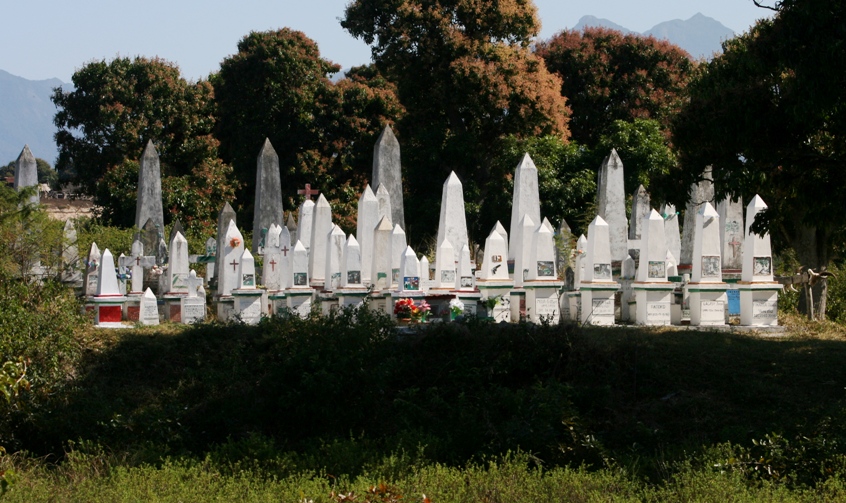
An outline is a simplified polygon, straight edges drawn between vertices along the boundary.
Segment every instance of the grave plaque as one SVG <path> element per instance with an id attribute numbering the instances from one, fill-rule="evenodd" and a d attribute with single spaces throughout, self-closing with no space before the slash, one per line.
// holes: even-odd
<path id="1" fill-rule="evenodd" d="M 404 277 L 404 290 L 415 291 L 419 290 L 419 286 L 420 278 L 418 277 Z"/>
<path id="2" fill-rule="evenodd" d="M 771 257 L 754 257 L 753 264 L 753 276 L 767 276 L 772 274 L 772 261 Z"/>
<path id="3" fill-rule="evenodd" d="M 592 299 L 591 306 L 591 312 L 589 316 L 590 323 L 596 325 L 614 325 L 614 297 L 606 299 Z"/>
<path id="4" fill-rule="evenodd" d="M 719 256 L 702 256 L 701 271 L 702 277 L 714 277 L 718 278 L 721 277 L 721 266 L 722 268 L 721 259 Z"/>
<path id="5" fill-rule="evenodd" d="M 445 284 L 455 284 L 455 270 L 441 270 L 441 282 Z"/>
<path id="6" fill-rule="evenodd" d="M 260 321 L 262 309 L 261 308 L 261 295 L 238 296 L 236 300 L 239 304 L 239 318 L 246 324 L 252 325 L 256 324 Z"/>
<path id="7" fill-rule="evenodd" d="M 559 313 L 559 306 L 557 297 L 551 298 L 537 298 L 535 304 L 536 315 L 538 320 L 543 320 L 556 321 Z"/>
<path id="8" fill-rule="evenodd" d="M 206 310 L 204 299 L 199 297 L 191 297 L 182 299 L 182 323 L 191 324 L 204 321 Z"/>
<path id="9" fill-rule="evenodd" d="M 612 280 L 612 272 L 610 263 L 594 263 L 594 279 L 608 280 Z"/>
<path id="10" fill-rule="evenodd" d="M 157 303 L 155 301 L 149 302 L 142 301 L 139 314 L 141 323 L 145 325 L 159 325 L 159 316 Z"/>
<path id="11" fill-rule="evenodd" d="M 740 316 L 740 290 L 736 289 L 729 289 L 726 291 L 728 304 L 728 314 L 731 316 Z"/>
<path id="12" fill-rule="evenodd" d="M 666 261 L 649 261 L 648 266 L 648 278 L 653 279 L 662 279 L 666 277 Z"/>
<path id="13" fill-rule="evenodd" d="M 554 276 L 554 261 L 537 261 L 537 277 L 550 277 Z"/>
<path id="14" fill-rule="evenodd" d="M 293 312 L 298 316 L 304 318 L 309 316 L 311 311 L 312 305 L 312 299 L 308 298 L 301 304 L 297 305 L 293 308 Z"/>
<path id="15" fill-rule="evenodd" d="M 721 301 L 700 301 L 700 325 L 721 325 L 725 324 L 725 304 Z"/>
<path id="16" fill-rule="evenodd" d="M 646 325 L 669 325 L 671 322 L 671 302 L 647 302 L 646 319 Z"/>
<path id="17" fill-rule="evenodd" d="M 753 320 L 758 323 L 768 323 L 777 320 L 777 302 L 776 298 L 771 300 L 753 300 L 752 310 L 753 314 Z"/>

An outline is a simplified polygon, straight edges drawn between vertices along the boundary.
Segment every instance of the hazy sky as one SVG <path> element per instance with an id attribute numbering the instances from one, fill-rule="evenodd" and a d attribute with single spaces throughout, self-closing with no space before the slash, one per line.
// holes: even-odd
<path id="1" fill-rule="evenodd" d="M 111 0 L 82 0 L 75 2 L 64 0 L 0 0 L 0 69 L 31 80 L 57 78 L 69 83 L 73 72 L 87 61 L 113 58 L 117 56 L 158 56 L 178 64 L 187 79 L 203 78 L 217 69 L 221 60 L 235 52 L 238 41 L 249 32 L 289 27 L 302 31 L 318 43 L 322 55 L 346 68 L 369 61 L 370 51 L 364 43 L 349 36 L 340 26 L 339 21 L 349 0 L 147 0 L 143 2 L 128 2 Z M 584 14 L 605 18 L 632 30 L 642 32 L 663 21 L 689 18 L 698 12 L 713 18 L 738 33 L 745 31 L 759 18 L 767 16 L 772 12 L 755 7 L 752 0 L 535 0 L 543 26 L 541 38 L 546 38 L 563 29 L 573 27 Z"/>

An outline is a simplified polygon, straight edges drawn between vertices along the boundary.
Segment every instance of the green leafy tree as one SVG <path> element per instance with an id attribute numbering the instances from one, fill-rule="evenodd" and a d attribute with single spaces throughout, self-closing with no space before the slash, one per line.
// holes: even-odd
<path id="1" fill-rule="evenodd" d="M 638 35 L 624 35 L 616 30 L 588 27 L 583 30 L 565 30 L 536 45 L 536 53 L 545 60 L 547 67 L 563 79 L 561 90 L 572 110 L 570 125 L 573 139 L 586 145 L 595 146 L 601 137 L 612 133 L 614 121 L 621 120 L 631 123 L 636 119 L 652 119 L 658 121 L 664 130 L 668 129 L 670 119 L 683 103 L 684 91 L 695 65 L 684 50 L 668 42 Z"/>
<path id="2" fill-rule="evenodd" d="M 84 191 L 95 196 L 95 203 L 104 208 L 103 216 L 111 223 L 127 226 L 134 224 L 134 210 L 128 211 L 135 203 L 137 180 L 127 163 L 137 162 L 148 140 L 154 140 L 161 159 L 163 186 L 179 184 L 192 188 L 192 196 L 165 203 L 170 212 L 188 221 L 211 226 L 219 208 L 209 212 L 205 198 L 212 195 L 219 202 L 234 197 L 234 187 L 229 168 L 217 159 L 218 141 L 211 135 L 214 124 L 213 87 L 206 80 L 191 84 L 181 77 L 177 66 L 164 60 L 137 57 L 87 63 L 73 75 L 74 90 L 65 92 L 61 87 L 55 89 L 52 99 L 58 108 L 54 122 L 59 129 L 55 136 L 60 151 L 57 163 L 58 171 L 69 174 L 70 181 L 80 184 Z M 171 178 L 186 177 L 181 183 Z"/>
<path id="3" fill-rule="evenodd" d="M 792 246 L 801 264 L 814 268 L 824 266 L 843 245 L 844 225 L 841 216 L 846 210 L 843 198 L 833 196 L 846 188 L 846 95 L 842 92 L 846 87 L 846 7 L 843 3 L 818 0 L 786 0 L 778 4 L 778 12 L 772 20 L 760 20 L 748 33 L 724 43 L 724 53 L 706 65 L 689 86 L 690 98 L 674 125 L 674 140 L 679 149 L 682 168 L 672 174 L 676 187 L 669 187 L 671 193 L 698 178 L 706 165 L 713 165 L 717 195 L 762 195 L 770 210 L 758 223 L 758 229 L 769 228 L 777 244 Z"/>
<path id="4" fill-rule="evenodd" d="M 488 215 L 503 215 L 503 208 L 486 207 L 487 197 L 505 190 L 513 165 L 506 170 L 496 159 L 509 135 L 520 137 L 551 135 L 567 140 L 568 109 L 560 91 L 560 80 L 548 72 L 542 60 L 528 49 L 540 27 L 533 3 L 528 1 L 483 3 L 467 0 L 355 0 L 348 5 L 341 24 L 348 32 L 370 44 L 375 67 L 390 81 L 396 83 L 400 99 L 407 112 L 396 128 L 402 146 L 405 169 L 406 204 L 415 207 L 415 219 L 406 223 L 419 240 L 435 232 L 442 184 L 452 170 L 463 182 L 470 229 L 480 241 L 488 233 Z"/>
<path id="5" fill-rule="evenodd" d="M 219 115 L 217 133 L 224 159 L 232 164 L 242 185 L 241 193 L 242 209 L 251 212 L 255 191 L 256 159 L 265 138 L 269 138 L 279 156 L 287 209 L 299 204 L 295 190 L 308 182 L 324 192 L 338 216 L 354 215 L 354 205 L 368 177 L 375 139 L 385 124 L 394 121 L 402 112 L 392 85 L 372 69 L 354 69 L 347 78 L 333 84 L 328 77 L 340 70 L 338 66 L 321 57 L 317 45 L 301 32 L 285 28 L 280 30 L 250 33 L 239 42 L 237 54 L 225 59 L 213 79 Z M 349 230 L 351 221 L 343 221 Z"/>
<path id="6" fill-rule="evenodd" d="M 636 118 L 632 121 L 615 120 L 607 132 L 600 137 L 592 150 L 592 160 L 595 167 L 599 166 L 602 160 L 612 149 L 616 149 L 625 167 L 625 187 L 628 194 L 633 193 L 641 183 L 649 190 L 652 185 L 652 180 L 663 180 L 677 164 L 677 157 L 668 144 L 668 138 L 657 120 Z"/>

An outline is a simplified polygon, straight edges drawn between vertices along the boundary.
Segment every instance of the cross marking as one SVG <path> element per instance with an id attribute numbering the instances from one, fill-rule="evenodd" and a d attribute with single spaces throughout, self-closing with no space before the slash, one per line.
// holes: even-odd
<path id="1" fill-rule="evenodd" d="M 234 266 L 233 267 L 233 271 L 234 271 L 238 270 L 236 268 L 239 263 L 237 262 L 233 259 L 232 263 L 230 265 Z"/>
<path id="2" fill-rule="evenodd" d="M 286 244 L 281 250 L 282 251 L 283 251 L 284 256 L 288 257 L 287 256 L 287 252 L 289 251 L 289 249 Z"/>
<path id="3" fill-rule="evenodd" d="M 270 263 L 272 267 L 272 271 L 275 271 L 275 265 L 278 264 L 276 263 L 275 258 L 271 260 Z"/>
<path id="4" fill-rule="evenodd" d="M 310 183 L 306 183 L 304 189 L 299 189 L 297 194 L 301 194 L 305 195 L 310 200 L 312 195 L 317 195 L 320 193 L 316 189 L 312 189 Z"/>
<path id="5" fill-rule="evenodd" d="M 139 255 L 138 258 L 137 256 L 135 260 L 136 262 L 136 266 L 140 266 L 140 262 L 141 258 Z"/>

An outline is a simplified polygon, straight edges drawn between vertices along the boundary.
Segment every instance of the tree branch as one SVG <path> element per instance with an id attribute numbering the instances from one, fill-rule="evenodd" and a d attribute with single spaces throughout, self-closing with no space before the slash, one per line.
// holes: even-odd
<path id="1" fill-rule="evenodd" d="M 752 0 L 755 5 L 756 6 L 760 8 L 771 10 L 777 13 L 780 9 L 780 1 L 777 1 L 774 6 L 770 6 L 762 4 L 760 0 Z"/>

